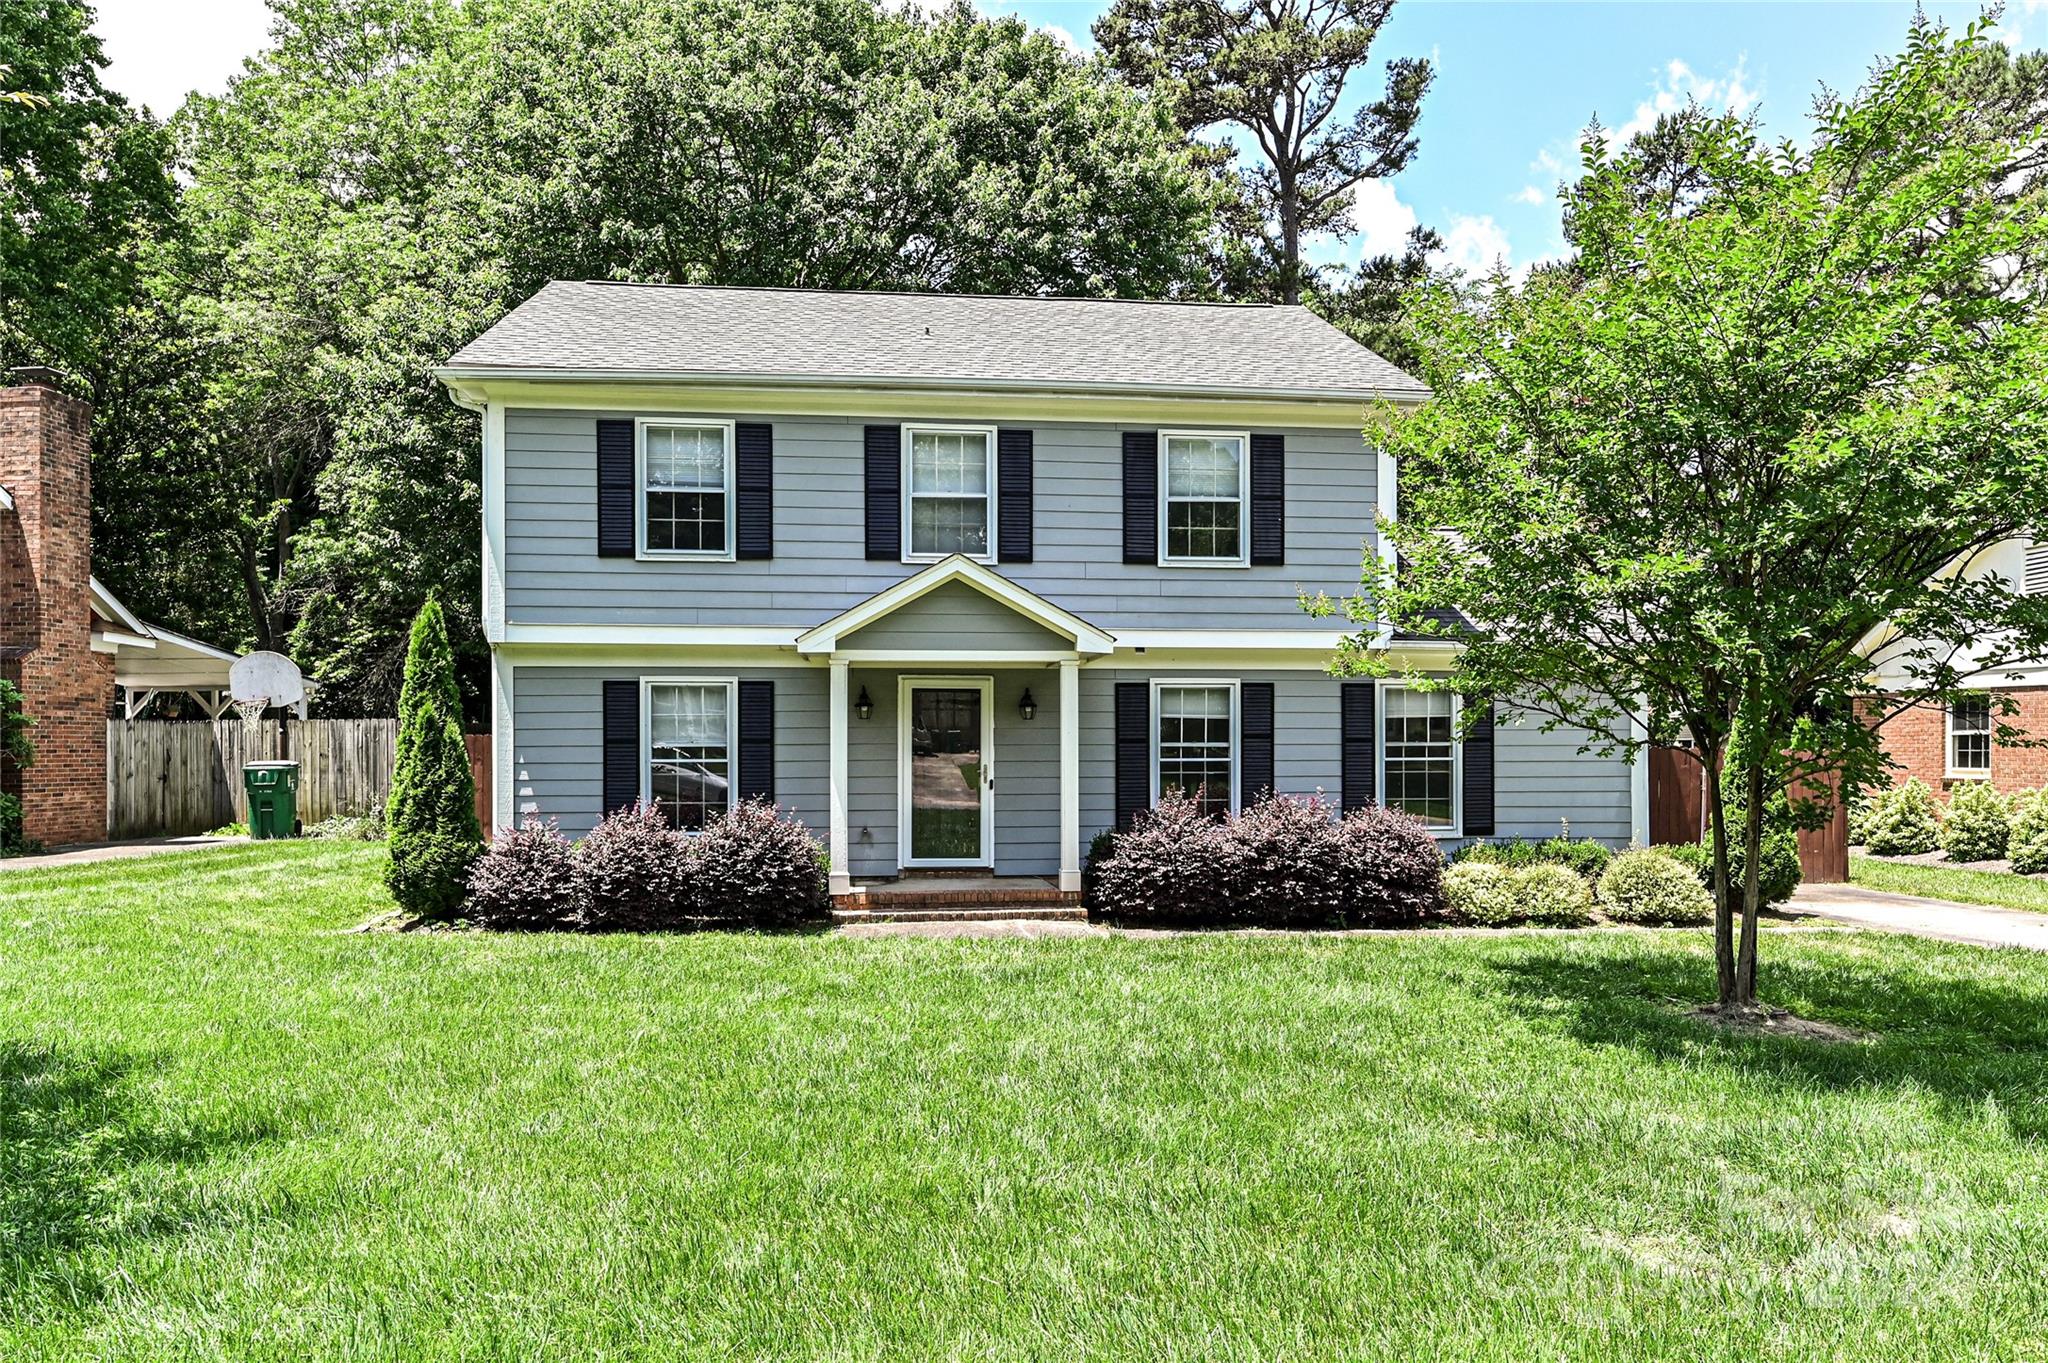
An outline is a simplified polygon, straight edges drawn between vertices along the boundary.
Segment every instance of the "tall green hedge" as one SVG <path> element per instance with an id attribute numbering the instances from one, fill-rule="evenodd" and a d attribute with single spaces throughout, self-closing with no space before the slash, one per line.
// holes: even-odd
<path id="1" fill-rule="evenodd" d="M 475 790 L 463 737 L 461 699 L 453 655 L 438 597 L 430 597 L 413 622 L 400 699 L 396 765 L 386 814 L 391 858 L 386 882 L 399 906 L 424 918 L 453 917 L 464 903 L 468 871 L 482 849 L 482 835 L 475 811 Z"/>
<path id="2" fill-rule="evenodd" d="M 28 732 L 35 722 L 26 712 L 24 695 L 14 683 L 0 679 L 0 774 L 20 771 L 33 764 L 35 749 Z M 24 811 L 17 797 L 0 793 L 0 857 L 16 855 L 32 850 L 24 832 Z"/>

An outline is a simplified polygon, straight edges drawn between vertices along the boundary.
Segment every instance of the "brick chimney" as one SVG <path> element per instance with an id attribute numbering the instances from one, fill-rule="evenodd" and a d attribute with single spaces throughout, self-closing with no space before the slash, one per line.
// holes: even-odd
<path id="1" fill-rule="evenodd" d="M 50 844 L 101 840 L 107 836 L 106 783 L 106 723 L 113 692 L 113 661 L 91 650 L 90 405 L 59 391 L 53 372 L 35 367 L 10 372 L 11 387 L 0 388 L 0 590 L 0 676 L 21 686 L 35 726 L 36 762 L 26 771 L 0 771 L 0 786 L 23 799 L 26 836 Z"/>

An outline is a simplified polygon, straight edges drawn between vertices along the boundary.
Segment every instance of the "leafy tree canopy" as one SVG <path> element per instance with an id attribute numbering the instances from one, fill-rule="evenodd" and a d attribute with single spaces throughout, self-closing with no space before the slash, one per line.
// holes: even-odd
<path id="1" fill-rule="evenodd" d="M 1401 461 L 1403 520 L 1391 532 L 1406 567 L 1394 577 L 1371 565 L 1346 666 L 1385 670 L 1372 645 L 1381 621 L 1418 634 L 1459 633 L 1467 644 L 1440 685 L 1593 732 L 1595 744 L 1629 750 L 1688 731 L 1707 766 L 1718 894 L 1717 951 L 1723 1005 L 1754 1004 L 1757 880 L 1731 893 L 1726 853 L 1739 837 L 1753 873 L 1767 800 L 1817 763 L 1867 785 L 1883 768 L 1880 738 L 1863 720 L 1954 696 L 1966 676 L 2048 653 L 2048 600 L 1966 567 L 1994 545 L 2048 521 L 2048 329 L 2035 262 L 2048 242 L 2040 195 L 2017 191 L 2007 171 L 2040 135 L 1966 97 L 1994 57 L 1980 26 L 1958 36 L 1918 18 L 1908 48 L 1851 97 L 1822 96 L 1811 146 L 1765 145 L 1742 119 L 1692 115 L 1678 145 L 1611 147 L 1596 129 L 1584 145 L 1584 177 L 1567 192 L 1577 260 L 1527 280 L 1432 281 L 1414 301 L 1414 331 L 1434 401 L 1410 415 L 1387 414 L 1374 434 Z M 1718 783 L 1731 751 L 1745 774 L 1729 822 Z M 1903 680 L 1873 696 L 1877 661 Z M 1435 624 L 1448 607 L 1464 612 L 1466 628 Z"/>

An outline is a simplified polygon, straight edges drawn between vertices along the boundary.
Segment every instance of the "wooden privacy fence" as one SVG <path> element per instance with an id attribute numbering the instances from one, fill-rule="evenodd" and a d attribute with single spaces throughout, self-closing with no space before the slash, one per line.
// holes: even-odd
<path id="1" fill-rule="evenodd" d="M 108 727 L 108 815 L 111 838 L 190 835 L 246 819 L 241 769 L 247 761 L 292 759 L 301 763 L 298 814 L 304 824 L 381 808 L 388 798 L 395 761 L 396 719 L 322 719 L 278 724 L 269 720 L 253 729 L 232 718 L 216 722 L 110 720 Z M 480 822 L 489 833 L 491 808 L 489 735 L 466 736 Z"/>
<path id="2" fill-rule="evenodd" d="M 1706 831 L 1705 782 L 1701 764 L 1688 752 L 1677 748 L 1651 747 L 1646 758 L 1649 763 L 1651 844 L 1661 845 L 1699 841 Z M 1835 799 L 1830 821 L 1824 828 L 1797 832 L 1803 880 L 1810 883 L 1844 883 L 1848 878 L 1847 812 L 1845 803 Z M 1829 774 L 1815 779 L 1807 789 L 1837 791 L 1839 778 Z"/>

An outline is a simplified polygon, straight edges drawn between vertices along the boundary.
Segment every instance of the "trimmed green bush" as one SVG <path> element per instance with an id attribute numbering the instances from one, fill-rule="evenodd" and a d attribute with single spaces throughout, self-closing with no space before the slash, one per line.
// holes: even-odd
<path id="1" fill-rule="evenodd" d="M 0 773 L 23 770 L 34 763 L 35 750 L 27 732 L 35 722 L 26 713 L 24 695 L 14 683 L 0 679 Z M 0 793 L 0 857 L 15 856 L 38 850 L 26 836 L 24 828 L 24 811 L 19 798 Z"/>
<path id="2" fill-rule="evenodd" d="M 1590 881 L 1596 879 L 1605 869 L 1614 854 L 1605 845 L 1592 840 L 1554 837 L 1540 841 L 1514 838 L 1501 841 L 1481 841 L 1468 844 L 1453 856 L 1455 863 L 1492 863 L 1518 868 L 1541 864 L 1554 864 L 1568 866 Z"/>
<path id="3" fill-rule="evenodd" d="M 1888 856 L 1918 855 L 1934 850 L 1939 842 L 1939 823 L 1935 802 L 1927 786 L 1915 777 L 1876 798 L 1864 824 L 1864 845 L 1873 855 Z"/>
<path id="4" fill-rule="evenodd" d="M 1598 881 L 1597 902 L 1602 912 L 1613 921 L 1636 924 L 1700 924 L 1713 919 L 1713 897 L 1691 868 L 1661 849 L 1634 849 L 1615 858 Z"/>
<path id="5" fill-rule="evenodd" d="M 2048 871 L 2048 789 L 2018 792 L 2013 798 L 2007 853 L 2015 873 L 2030 875 Z"/>
<path id="6" fill-rule="evenodd" d="M 430 596 L 413 623 L 399 705 L 400 722 L 392 789 L 387 808 L 390 854 L 387 883 L 399 907 L 427 919 L 450 919 L 460 911 L 466 898 L 469 869 L 482 851 L 482 835 L 475 811 L 475 792 L 462 731 L 460 691 L 439 598 Z"/>
<path id="7" fill-rule="evenodd" d="M 1760 885 L 1761 905 L 1765 908 L 1788 901 L 1803 879 L 1798 853 L 1796 831 L 1788 827 L 1771 827 L 1767 825 L 1761 842 Z M 1682 844 L 1661 849 L 1693 871 L 1702 886 L 1711 892 L 1713 880 L 1711 843 L 1704 842 L 1696 844 Z M 1729 881 L 1738 909 L 1746 868 L 1746 857 L 1738 836 L 1731 838 L 1729 857 Z"/>
<path id="8" fill-rule="evenodd" d="M 1959 862 L 1995 860 L 2006 857 L 2010 832 L 2011 802 L 1992 787 L 1988 781 L 1971 781 L 1958 786 L 1952 794 L 1940 831 L 1940 844 L 1948 860 Z"/>
<path id="9" fill-rule="evenodd" d="M 1591 923 L 1592 892 L 1584 878 L 1567 866 L 1545 862 L 1518 868 L 1484 860 L 1454 864 L 1444 873 L 1443 884 L 1448 913 L 1452 920 L 1479 926 L 1507 926 L 1523 924 L 1570 927 Z"/>

